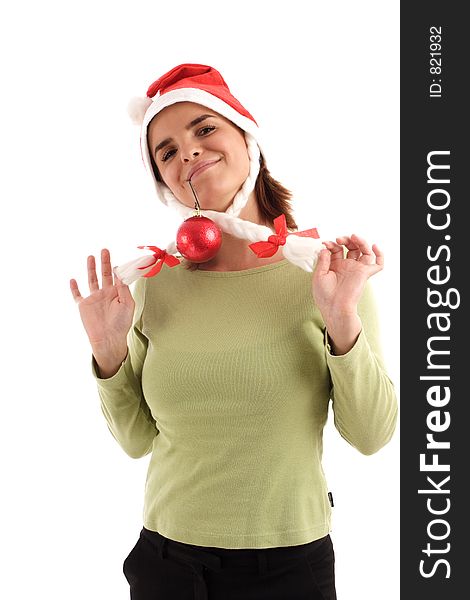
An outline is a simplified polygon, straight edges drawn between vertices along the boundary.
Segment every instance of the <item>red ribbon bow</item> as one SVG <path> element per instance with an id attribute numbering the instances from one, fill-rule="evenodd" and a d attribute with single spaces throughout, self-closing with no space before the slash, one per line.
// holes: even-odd
<path id="1" fill-rule="evenodd" d="M 151 277 L 157 275 L 160 271 L 165 262 L 169 267 L 173 267 L 180 263 L 179 259 L 163 250 L 155 246 L 138 246 L 139 249 L 147 248 L 153 251 L 154 253 L 152 262 L 145 266 L 138 267 L 138 269 L 142 270 L 147 268 L 152 265 L 156 265 L 149 272 L 143 275 L 143 277 Z"/>
<path id="2" fill-rule="evenodd" d="M 305 237 L 319 238 L 318 230 L 315 228 L 310 229 L 299 232 L 294 232 L 288 233 L 287 228 L 285 215 L 282 214 L 273 221 L 276 233 L 269 236 L 267 241 L 262 241 L 249 244 L 249 248 L 260 258 L 267 258 L 273 256 L 277 251 L 280 246 L 285 244 L 288 235 L 295 235 Z"/>

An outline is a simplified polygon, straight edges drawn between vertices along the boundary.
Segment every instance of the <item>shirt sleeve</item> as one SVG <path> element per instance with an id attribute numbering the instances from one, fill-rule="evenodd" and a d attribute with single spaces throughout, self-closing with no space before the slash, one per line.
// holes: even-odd
<path id="1" fill-rule="evenodd" d="M 150 453 L 155 436 L 159 433 L 143 393 L 141 378 L 148 345 L 148 339 L 143 333 L 143 311 L 145 303 L 145 278 L 139 278 L 134 285 L 134 289 L 132 293 L 135 303 L 133 322 L 127 337 L 128 352 L 118 371 L 111 377 L 104 379 L 100 377 L 99 369 L 94 356 L 92 354 L 92 373 L 96 380 L 102 411 L 107 423 L 108 429 L 126 453 L 133 458 L 140 458 Z"/>
<path id="2" fill-rule="evenodd" d="M 358 306 L 358 313 L 362 323 L 362 328 L 356 343 L 346 354 L 336 356 L 331 353 L 331 348 L 328 342 L 328 333 L 325 328 L 324 340 L 327 364 L 331 379 L 330 397 L 332 401 L 335 426 L 343 438 L 362 453 L 368 455 L 375 453 L 390 441 L 396 427 L 398 407 L 394 386 L 385 369 L 379 339 L 379 331 L 376 307 L 371 286 L 368 281 Z"/>

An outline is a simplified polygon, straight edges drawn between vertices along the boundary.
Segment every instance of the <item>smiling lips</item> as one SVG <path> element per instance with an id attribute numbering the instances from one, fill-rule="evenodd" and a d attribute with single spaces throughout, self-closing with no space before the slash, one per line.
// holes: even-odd
<path id="1" fill-rule="evenodd" d="M 204 171 L 220 161 L 220 159 L 216 160 L 214 160 L 204 161 L 194 166 L 190 171 L 187 180 L 190 181 L 194 176 L 198 175 Z"/>

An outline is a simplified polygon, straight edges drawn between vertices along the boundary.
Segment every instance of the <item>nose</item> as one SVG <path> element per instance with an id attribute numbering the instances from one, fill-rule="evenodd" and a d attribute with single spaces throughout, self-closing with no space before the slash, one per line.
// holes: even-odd
<path id="1" fill-rule="evenodd" d="M 196 138 L 187 136 L 189 137 L 183 140 L 180 146 L 180 157 L 183 163 L 187 163 L 191 161 L 200 156 L 201 152 L 201 147 L 199 142 Z"/>
<path id="2" fill-rule="evenodd" d="M 192 151 L 181 153 L 181 156 L 184 163 L 188 163 L 189 162 L 193 159 L 198 157 L 200 155 L 200 151 L 196 150 L 192 150 Z"/>

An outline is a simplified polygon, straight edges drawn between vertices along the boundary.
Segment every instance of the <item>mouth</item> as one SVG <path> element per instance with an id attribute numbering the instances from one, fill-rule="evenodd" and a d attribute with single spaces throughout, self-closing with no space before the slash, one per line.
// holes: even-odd
<path id="1" fill-rule="evenodd" d="M 216 160 L 210 161 L 205 161 L 201 163 L 200 163 L 191 169 L 188 175 L 187 181 L 189 181 L 193 179 L 201 173 L 206 170 L 220 161 L 220 159 Z"/>

